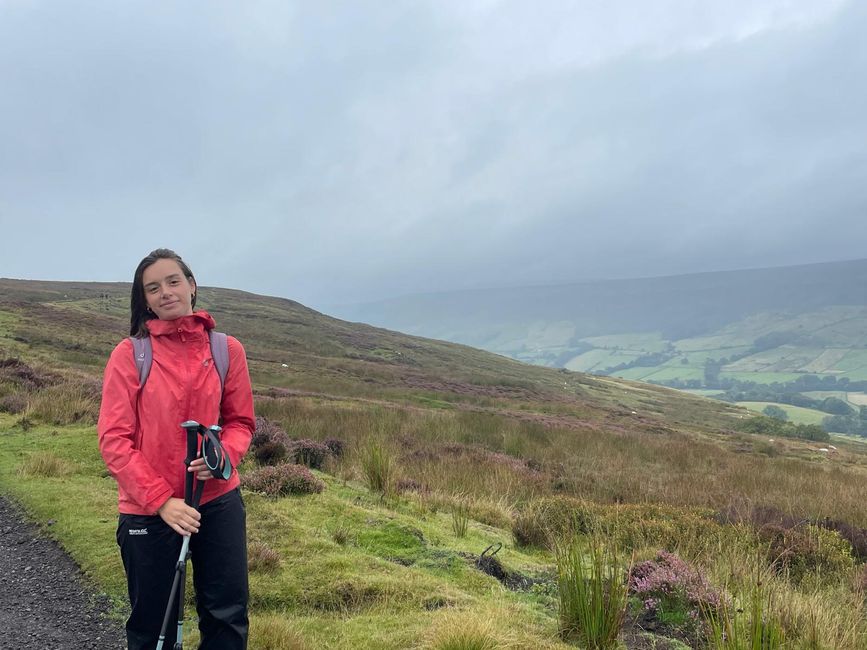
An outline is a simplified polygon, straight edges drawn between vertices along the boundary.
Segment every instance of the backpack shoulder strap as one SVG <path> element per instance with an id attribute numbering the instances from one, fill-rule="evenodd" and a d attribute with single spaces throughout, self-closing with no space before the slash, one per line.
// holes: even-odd
<path id="1" fill-rule="evenodd" d="M 151 340 L 149 336 L 141 337 L 129 337 L 132 343 L 134 358 L 139 375 L 139 383 L 140 387 L 144 385 L 147 380 L 152 365 L 153 357 L 153 350 Z"/>
<path id="2" fill-rule="evenodd" d="M 229 362 L 228 339 L 225 333 L 210 330 L 209 335 L 211 352 L 214 363 L 221 381 L 221 387 L 224 388 L 226 377 L 229 367 Z"/>

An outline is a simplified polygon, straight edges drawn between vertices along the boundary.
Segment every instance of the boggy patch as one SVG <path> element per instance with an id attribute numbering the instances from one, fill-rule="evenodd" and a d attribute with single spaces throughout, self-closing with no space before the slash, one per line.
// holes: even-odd
<path id="1" fill-rule="evenodd" d="M 535 585 L 547 582 L 547 578 L 533 577 L 520 572 L 506 569 L 496 556 L 502 547 L 501 543 L 489 546 L 478 557 L 468 553 L 462 553 L 461 555 L 472 562 L 474 567 L 486 574 L 496 579 L 508 589 L 512 591 L 527 591 Z"/>

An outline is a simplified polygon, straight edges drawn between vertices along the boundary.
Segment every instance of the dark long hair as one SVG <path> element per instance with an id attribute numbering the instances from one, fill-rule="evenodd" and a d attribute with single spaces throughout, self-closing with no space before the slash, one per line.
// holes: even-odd
<path id="1" fill-rule="evenodd" d="M 178 254 L 169 249 L 161 248 L 152 251 L 142 259 L 135 271 L 131 292 L 131 308 L 130 335 L 141 338 L 149 334 L 146 323 L 157 316 L 149 311 L 145 297 L 143 285 L 143 274 L 146 269 L 160 259 L 168 259 L 176 261 L 188 281 L 196 282 L 191 270 Z M 196 296 L 195 293 L 192 297 L 192 308 L 196 306 Z"/>

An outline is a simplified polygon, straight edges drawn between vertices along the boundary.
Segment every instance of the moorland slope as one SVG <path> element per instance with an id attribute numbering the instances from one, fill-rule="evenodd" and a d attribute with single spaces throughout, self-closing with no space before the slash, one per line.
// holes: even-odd
<path id="1" fill-rule="evenodd" d="M 248 506 L 251 567 L 252 648 L 332 648 L 565 647 L 552 543 L 562 535 L 589 534 L 649 560 L 660 548 L 677 552 L 736 603 L 749 596 L 758 576 L 776 591 L 764 614 L 784 622 L 791 639 L 818 638 L 821 647 L 860 648 L 865 632 L 859 592 L 853 585 L 867 550 L 862 493 L 867 457 L 855 442 L 827 446 L 794 437 L 795 427 L 778 429 L 772 440 L 738 407 L 651 385 L 523 364 L 488 352 L 334 319 L 289 300 L 202 286 L 199 305 L 214 314 L 220 328 L 241 338 L 248 352 L 261 434 L 240 470 Z M 123 611 L 124 584 L 114 541 L 115 488 L 97 453 L 94 429 L 102 364 L 125 330 L 129 285 L 0 280 L 0 489 L 25 505 L 38 521 L 53 521 L 50 531 Z M 676 622 L 700 619 L 700 603 L 682 603 L 678 618 L 666 618 L 637 595 L 621 640 L 631 648 L 654 647 L 662 635 L 702 648 L 708 641 L 704 632 Z M 277 497 L 257 477 L 283 459 L 311 465 L 299 494 Z M 482 551 L 502 545 L 495 562 Z M 775 555 L 787 549 L 785 564 Z"/>

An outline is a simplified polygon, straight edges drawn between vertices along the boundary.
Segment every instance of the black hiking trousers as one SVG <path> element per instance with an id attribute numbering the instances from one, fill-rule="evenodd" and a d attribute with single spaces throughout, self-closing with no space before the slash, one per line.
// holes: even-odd
<path id="1" fill-rule="evenodd" d="M 200 529 L 190 538 L 190 556 L 201 640 L 199 650 L 246 650 L 248 634 L 248 588 L 245 519 L 245 509 L 239 490 L 236 489 L 201 506 Z M 166 524 L 159 515 L 149 516 L 120 514 L 117 537 L 127 578 L 131 612 L 126 624 L 128 650 L 153 650 L 156 646 L 172 584 L 183 538 Z M 176 641 L 177 623 L 177 602 L 174 602 L 163 648 L 171 649 Z M 185 618 L 188 625 L 192 619 L 187 607 Z"/>

